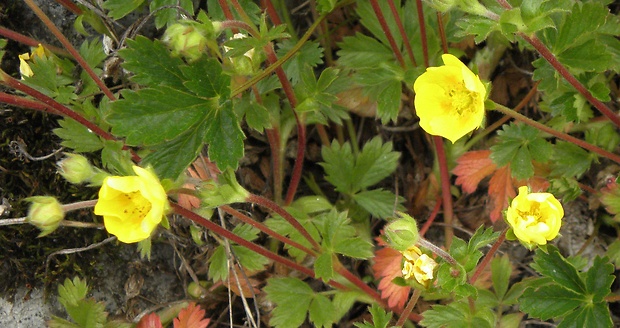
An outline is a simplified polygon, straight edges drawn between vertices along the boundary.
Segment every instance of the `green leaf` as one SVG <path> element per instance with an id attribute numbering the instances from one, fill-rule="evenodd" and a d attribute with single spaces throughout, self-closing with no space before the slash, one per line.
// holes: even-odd
<path id="1" fill-rule="evenodd" d="M 265 128 L 271 128 L 272 125 L 269 110 L 263 105 L 253 100 L 249 99 L 251 97 L 245 96 L 240 99 L 234 103 L 234 110 L 237 116 L 237 117 L 241 118 L 245 117 L 246 122 L 250 128 L 262 133 Z"/>
<path id="2" fill-rule="evenodd" d="M 72 280 L 66 279 L 63 285 L 60 285 L 58 290 L 59 296 L 59 301 L 64 307 L 71 318 L 79 327 L 90 328 L 97 328 L 102 327 L 106 320 L 107 314 L 105 311 L 105 305 L 92 299 L 85 299 L 88 289 L 86 282 L 81 280 L 77 277 Z"/>
<path id="3" fill-rule="evenodd" d="M 604 45 L 596 40 L 591 39 L 584 43 L 566 50 L 557 55 L 558 60 L 570 68 L 572 68 L 574 72 L 603 72 L 608 69 L 609 63 L 611 61 L 611 57 Z"/>
<path id="4" fill-rule="evenodd" d="M 550 27 L 555 27 L 555 24 L 550 16 L 555 13 L 565 11 L 553 1 L 545 0 L 530 1 L 523 1 L 520 7 L 525 29 L 522 31 L 530 35 L 540 30 Z"/>
<path id="5" fill-rule="evenodd" d="M 78 306 L 79 302 L 83 300 L 86 296 L 88 292 L 88 286 L 85 281 L 78 278 L 80 277 L 75 277 L 73 280 L 65 279 L 64 284 L 58 286 L 59 302 L 65 306 Z"/>
<path id="6" fill-rule="evenodd" d="M 461 37 L 473 35 L 475 43 L 480 43 L 486 40 L 490 34 L 494 31 L 499 31 L 500 27 L 499 22 L 485 17 L 479 16 L 470 15 L 466 15 L 457 21 L 456 25 L 460 28 L 455 35 Z M 511 34 L 509 37 L 512 38 Z"/>
<path id="7" fill-rule="evenodd" d="M 384 125 L 391 120 L 395 121 L 397 119 L 400 108 L 401 101 L 400 96 L 402 93 L 402 84 L 400 80 L 389 80 L 385 85 L 379 93 L 377 99 L 377 115 L 381 120 Z"/>
<path id="8" fill-rule="evenodd" d="M 330 280 L 335 276 L 334 272 L 333 263 L 333 252 L 324 251 L 322 254 L 317 257 L 314 263 L 314 270 L 316 279 L 321 279 L 326 282 Z"/>
<path id="9" fill-rule="evenodd" d="M 284 219 L 280 216 L 274 215 L 265 221 L 265 224 L 271 229 L 282 235 L 286 236 L 309 248 L 312 248 L 308 240 L 302 236 L 300 232 Z M 295 202 L 286 209 L 308 232 L 314 240 L 320 240 L 320 234 L 315 224 L 315 218 L 310 216 L 304 207 Z M 289 254 L 296 259 L 297 262 L 301 262 L 306 258 L 307 254 L 304 252 L 295 248 L 285 245 L 284 248 L 288 250 Z"/>
<path id="10" fill-rule="evenodd" d="M 232 254 L 230 256 L 232 261 L 236 260 L 241 267 L 249 272 L 261 270 L 269 263 L 268 259 L 242 246 L 230 242 Z M 212 254 L 208 260 L 209 266 L 209 278 L 215 281 L 223 281 L 227 279 L 229 274 L 229 258 L 226 254 L 226 249 L 225 245 L 219 245 Z M 240 224 L 235 227 L 232 232 L 245 240 L 252 241 L 258 237 L 259 230 L 247 224 Z"/>
<path id="11" fill-rule="evenodd" d="M 390 191 L 381 189 L 372 189 L 374 190 L 362 191 L 357 193 L 352 196 L 356 203 L 367 211 L 372 215 L 379 218 L 385 219 L 391 216 L 393 216 L 395 211 L 399 211 L 405 209 L 402 205 L 404 198 L 397 196 Z"/>
<path id="12" fill-rule="evenodd" d="M 498 132 L 498 143 L 491 147 L 491 159 L 500 167 L 510 164 L 512 175 L 515 179 L 523 180 L 532 176 L 534 172 L 532 161 L 534 158 L 538 161 L 543 163 L 548 161 L 553 151 L 553 147 L 544 139 L 540 135 L 540 131 L 528 125 L 511 123 L 510 125 L 504 125 L 503 130 Z"/>
<path id="13" fill-rule="evenodd" d="M 151 13 L 155 12 L 155 25 L 158 30 L 166 25 L 169 25 L 177 22 L 181 18 L 179 10 L 172 8 L 165 9 L 159 10 L 158 9 L 165 6 L 180 6 L 184 9 L 191 14 L 194 13 L 193 2 L 190 0 L 152 0 L 149 7 Z"/>
<path id="14" fill-rule="evenodd" d="M 372 247 L 372 243 L 361 238 L 358 235 L 354 227 L 351 225 L 346 212 L 337 212 L 334 210 L 320 216 L 318 219 L 322 222 L 321 233 L 323 237 L 322 244 L 323 248 L 334 252 L 340 254 L 355 258 L 365 259 L 373 256 Z"/>
<path id="15" fill-rule="evenodd" d="M 582 280 L 574 266 L 561 255 L 556 247 L 549 245 L 547 248 L 548 253 L 546 253 L 540 249 L 537 249 L 534 257 L 534 261 L 531 265 L 531 267 L 544 276 L 552 278 L 554 282 L 565 288 L 569 289 L 577 293 L 582 294 L 586 292 L 586 287 L 584 281 Z"/>
<path id="16" fill-rule="evenodd" d="M 317 11 L 321 14 L 325 14 L 330 12 L 334 9 L 337 2 L 337 0 L 318 0 L 316 5 L 317 7 Z"/>
<path id="17" fill-rule="evenodd" d="M 335 186 L 338 191 L 343 193 L 352 194 L 371 186 L 379 182 L 391 174 L 396 169 L 399 153 L 392 151 L 392 142 L 382 143 L 380 137 L 376 137 L 366 143 L 362 150 L 357 156 L 353 155 L 350 144 L 346 143 L 341 146 L 334 141 L 330 147 L 323 147 L 322 151 L 322 155 L 325 162 L 321 163 L 327 174 L 326 179 Z"/>
<path id="18" fill-rule="evenodd" d="M 209 145 L 208 152 L 209 159 L 217 164 L 218 169 L 223 170 L 227 168 L 231 168 L 235 170 L 238 166 L 239 161 L 243 156 L 244 148 L 243 141 L 245 136 L 240 126 L 237 118 L 232 109 L 232 103 L 228 100 L 220 109 L 208 117 L 209 126 L 205 139 Z"/>
<path id="19" fill-rule="evenodd" d="M 115 20 L 117 20 L 127 15 L 139 7 L 145 0 L 107 0 L 102 4 L 103 8 L 109 10 L 108 15 Z"/>
<path id="20" fill-rule="evenodd" d="M 326 296 L 316 293 L 308 309 L 310 322 L 312 322 L 314 327 L 331 327 L 334 322 L 333 318 L 335 313 L 332 303 Z"/>
<path id="21" fill-rule="evenodd" d="M 183 85 L 197 96 L 199 97 L 208 98 L 220 97 L 225 99 L 230 96 L 230 76 L 223 74 L 221 65 L 217 60 L 202 58 L 203 59 L 191 63 L 191 66 L 181 66 L 180 69 L 184 76 L 184 80 Z"/>
<path id="22" fill-rule="evenodd" d="M 380 63 L 393 61 L 394 57 L 391 49 L 378 41 L 377 40 L 357 32 L 356 36 L 343 38 L 343 42 L 338 44 L 340 49 L 337 53 L 339 57 L 338 61 L 340 65 L 354 69 L 377 67 Z"/>
<path id="23" fill-rule="evenodd" d="M 276 304 L 269 322 L 272 326 L 280 328 L 297 328 L 304 322 L 311 303 L 314 297 L 314 291 L 304 282 L 296 278 L 273 278 L 268 280 L 267 286 L 263 287 L 268 299 Z"/>
<path id="24" fill-rule="evenodd" d="M 204 121 L 191 127 L 180 135 L 169 141 L 161 143 L 149 148 L 152 152 L 143 158 L 143 164 L 152 166 L 159 177 L 164 178 L 176 179 L 194 160 L 203 148 L 206 131 L 206 122 Z"/>
<path id="25" fill-rule="evenodd" d="M 557 327 L 560 328 L 572 328 L 591 327 L 610 328 L 614 326 L 611 317 L 607 303 L 601 303 L 589 304 L 578 309 L 567 316 L 562 321 Z"/>
<path id="26" fill-rule="evenodd" d="M 83 125 L 70 118 L 65 118 L 57 121 L 61 127 L 53 130 L 54 134 L 55 134 L 64 140 L 61 143 L 62 146 L 70 148 L 77 152 L 93 152 L 103 148 L 103 143 L 99 137 Z"/>
<path id="27" fill-rule="evenodd" d="M 500 257 L 495 257 L 491 262 L 491 267 L 493 286 L 498 299 L 502 300 L 506 293 L 508 289 L 509 282 L 512 271 L 512 267 L 510 263 L 510 260 L 507 255 L 504 255 Z"/>
<path id="28" fill-rule="evenodd" d="M 119 51 L 119 55 L 124 59 L 123 67 L 135 74 L 132 78 L 133 82 L 148 86 L 169 86 L 176 89 L 181 90 L 185 89 L 183 85 L 184 78 L 180 68 L 183 63 L 182 59 L 178 57 L 173 57 L 164 43 L 158 40 L 151 41 L 143 36 L 137 36 L 135 40 L 128 39 L 126 42 L 128 47 Z"/>
<path id="29" fill-rule="evenodd" d="M 585 300 L 584 295 L 572 291 L 564 288 L 556 284 L 552 284 L 538 288 L 528 288 L 519 299 L 520 309 L 531 316 L 545 320 L 555 317 L 564 316 L 581 305 Z"/>
<path id="30" fill-rule="evenodd" d="M 583 43 L 592 38 L 592 33 L 596 31 L 598 27 L 604 24 L 609 10 L 602 5 L 592 2 L 585 2 L 581 3 L 575 3 L 563 22 L 559 27 L 557 41 L 553 46 L 553 52 L 559 53 L 569 48 Z M 592 51 L 591 55 L 596 54 Z"/>
<path id="31" fill-rule="evenodd" d="M 611 286 L 616 277 L 613 275 L 614 267 L 610 262 L 609 257 L 602 257 L 597 256 L 594 260 L 591 268 L 587 271 L 585 280 L 587 293 L 593 295 L 592 300 L 594 303 L 603 302 L 605 297 L 611 293 Z"/>
<path id="32" fill-rule="evenodd" d="M 122 91 L 123 98 L 112 103 L 112 112 L 108 118 L 108 122 L 113 126 L 112 130 L 115 135 L 126 136 L 127 145 L 153 145 L 173 139 L 205 119 L 210 112 L 214 112 L 217 107 L 216 101 L 197 97 L 181 89 L 176 89 L 166 86 L 161 86 L 153 88 L 147 88 L 136 91 L 126 89 Z"/>
<path id="33" fill-rule="evenodd" d="M 392 316 L 392 312 L 386 313 L 386 311 L 375 303 L 373 303 L 369 310 L 372 316 L 372 323 L 368 323 L 365 319 L 364 323 L 354 323 L 355 326 L 359 328 L 387 328 L 390 323 Z"/>
<path id="34" fill-rule="evenodd" d="M 292 81 L 293 85 L 297 85 L 300 80 L 302 69 L 307 65 L 313 68 L 323 63 L 323 50 L 317 41 L 306 41 L 298 50 L 296 54 L 294 55 L 282 65 L 287 77 Z M 278 57 L 282 57 L 291 51 L 292 51 L 296 44 L 295 40 L 287 39 L 279 43 L 277 52 Z"/>
<path id="35" fill-rule="evenodd" d="M 431 309 L 424 312 L 423 318 L 420 322 L 421 325 L 431 328 L 462 328 L 466 327 L 477 328 L 489 328 L 493 327 L 489 321 L 489 317 L 492 317 L 491 309 L 485 308 L 477 308 L 477 313 L 472 313 L 468 304 L 456 301 L 446 305 L 433 305 Z"/>
<path id="36" fill-rule="evenodd" d="M 554 155 L 552 176 L 573 177 L 578 178 L 589 169 L 594 158 L 589 152 L 572 143 L 557 140 Z"/>

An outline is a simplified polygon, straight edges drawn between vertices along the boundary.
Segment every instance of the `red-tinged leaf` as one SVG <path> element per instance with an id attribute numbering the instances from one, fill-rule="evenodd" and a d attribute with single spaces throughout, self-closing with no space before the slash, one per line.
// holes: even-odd
<path id="1" fill-rule="evenodd" d="M 491 151 L 487 150 L 483 150 L 479 151 L 471 151 L 464 154 L 457 160 L 457 164 L 453 171 L 453 173 L 457 176 L 456 183 L 457 185 L 461 185 L 464 192 L 469 193 L 473 193 L 476 189 L 481 180 L 490 175 L 495 171 L 497 167 L 490 158 Z"/>
<path id="2" fill-rule="evenodd" d="M 206 328 L 210 322 L 210 319 L 204 319 L 205 311 L 199 306 L 192 302 L 184 309 L 179 312 L 178 316 L 174 319 L 173 324 L 173 328 Z"/>
<path id="3" fill-rule="evenodd" d="M 388 300 L 388 306 L 395 309 L 402 310 L 408 298 L 411 288 L 406 286 L 401 286 L 397 285 L 392 282 L 394 278 L 402 276 L 402 254 L 396 250 L 388 247 L 385 247 L 375 252 L 374 263 L 372 266 L 373 273 L 376 279 L 381 279 L 378 287 L 381 292 L 381 297 Z M 376 238 L 380 245 L 385 245 L 385 242 L 379 238 Z"/>
<path id="4" fill-rule="evenodd" d="M 136 328 L 163 328 L 159 316 L 155 313 L 151 313 L 142 317 L 138 323 L 137 324 Z"/>
<path id="5" fill-rule="evenodd" d="M 493 205 L 493 208 L 490 214 L 490 218 L 493 223 L 502 217 L 502 211 L 507 208 L 510 200 L 516 196 L 516 193 L 513 184 L 509 164 L 496 170 L 489 183 L 489 188 L 488 193 Z"/>

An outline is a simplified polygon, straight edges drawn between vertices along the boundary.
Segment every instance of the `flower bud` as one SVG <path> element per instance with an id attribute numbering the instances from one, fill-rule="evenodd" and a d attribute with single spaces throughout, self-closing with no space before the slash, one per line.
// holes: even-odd
<path id="1" fill-rule="evenodd" d="M 193 282 L 193 281 L 189 283 L 187 288 L 187 292 L 189 296 L 195 299 L 204 299 L 206 296 L 206 291 L 207 293 L 206 287 L 210 284 L 206 281 L 202 280 L 198 282 L 200 283 Z"/>
<path id="2" fill-rule="evenodd" d="M 185 57 L 190 61 L 198 60 L 206 50 L 208 43 L 208 39 L 205 32 L 198 23 L 189 21 L 186 22 L 176 23 L 168 27 L 162 40 L 167 43 L 171 49 L 174 55 L 181 55 Z"/>
<path id="3" fill-rule="evenodd" d="M 399 213 L 401 217 L 391 222 L 383 229 L 389 246 L 401 252 L 405 251 L 416 244 L 419 238 L 419 234 L 416 221 L 410 216 L 404 213 Z"/>
<path id="4" fill-rule="evenodd" d="M 44 236 L 54 231 L 60 224 L 60 223 L 64 218 L 65 213 L 61 204 L 57 200 L 56 198 L 49 196 L 35 196 L 24 199 L 31 202 L 27 217 L 27 222 L 34 225 L 42 231 L 39 237 Z"/>
<path id="5" fill-rule="evenodd" d="M 79 184 L 87 182 L 90 182 L 93 176 L 97 173 L 92 166 L 86 157 L 78 154 L 66 153 L 65 154 L 66 157 L 57 163 L 58 167 L 58 171 L 65 179 L 71 183 L 75 184 Z"/>

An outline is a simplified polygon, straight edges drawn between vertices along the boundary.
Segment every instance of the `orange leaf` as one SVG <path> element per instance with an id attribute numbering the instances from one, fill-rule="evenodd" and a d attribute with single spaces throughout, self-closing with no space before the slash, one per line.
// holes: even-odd
<path id="1" fill-rule="evenodd" d="M 396 285 L 392 281 L 394 278 L 402 276 L 402 254 L 396 250 L 388 247 L 385 247 L 375 252 L 374 263 L 372 267 L 375 278 L 380 280 L 378 288 L 381 292 L 381 297 L 388 300 L 388 307 L 395 308 L 401 310 L 403 309 L 411 288 L 409 287 Z M 380 244 L 386 244 L 379 238 L 377 238 Z"/>
<path id="2" fill-rule="evenodd" d="M 491 151 L 487 150 L 483 150 L 479 151 L 471 151 L 464 154 L 456 160 L 457 164 L 453 171 L 453 173 L 457 176 L 456 183 L 457 185 L 461 185 L 464 192 L 469 193 L 473 193 L 482 179 L 493 173 L 497 168 L 490 157 Z"/>
<path id="3" fill-rule="evenodd" d="M 178 316 L 174 319 L 173 324 L 173 328 L 206 328 L 210 322 L 210 319 L 204 319 L 205 313 L 199 306 L 192 302 L 188 306 L 179 312 Z"/>
<path id="4" fill-rule="evenodd" d="M 493 204 L 493 208 L 490 214 L 490 218 L 493 223 L 502 217 L 502 211 L 508 207 L 509 200 L 515 197 L 516 195 L 515 189 L 512 182 L 511 171 L 509 165 L 506 165 L 496 170 L 489 183 L 489 188 L 488 192 Z"/>
<path id="5" fill-rule="evenodd" d="M 156 313 L 151 313 L 142 317 L 138 323 L 137 322 L 136 328 L 162 328 L 162 324 L 159 317 Z"/>

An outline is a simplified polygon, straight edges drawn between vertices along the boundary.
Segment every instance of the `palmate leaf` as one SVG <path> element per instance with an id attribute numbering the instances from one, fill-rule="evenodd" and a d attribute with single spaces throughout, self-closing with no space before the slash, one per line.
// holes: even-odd
<path id="1" fill-rule="evenodd" d="M 209 146 L 209 157 L 223 170 L 229 167 L 235 169 L 243 153 L 243 144 L 244 136 L 229 99 L 230 93 L 230 77 L 224 74 L 220 63 L 215 59 L 204 58 L 186 65 L 180 58 L 173 57 L 162 42 L 149 40 L 143 37 L 139 37 L 128 43 L 129 47 L 120 52 L 125 60 L 125 68 L 134 72 L 133 81 L 146 86 L 138 91 L 122 90 L 123 98 L 111 104 L 111 113 L 107 118 L 115 135 L 125 136 L 127 145 L 146 147 L 150 151 L 145 158 L 146 163 L 151 164 L 160 177 L 176 179 L 195 158 L 206 142 Z"/>

